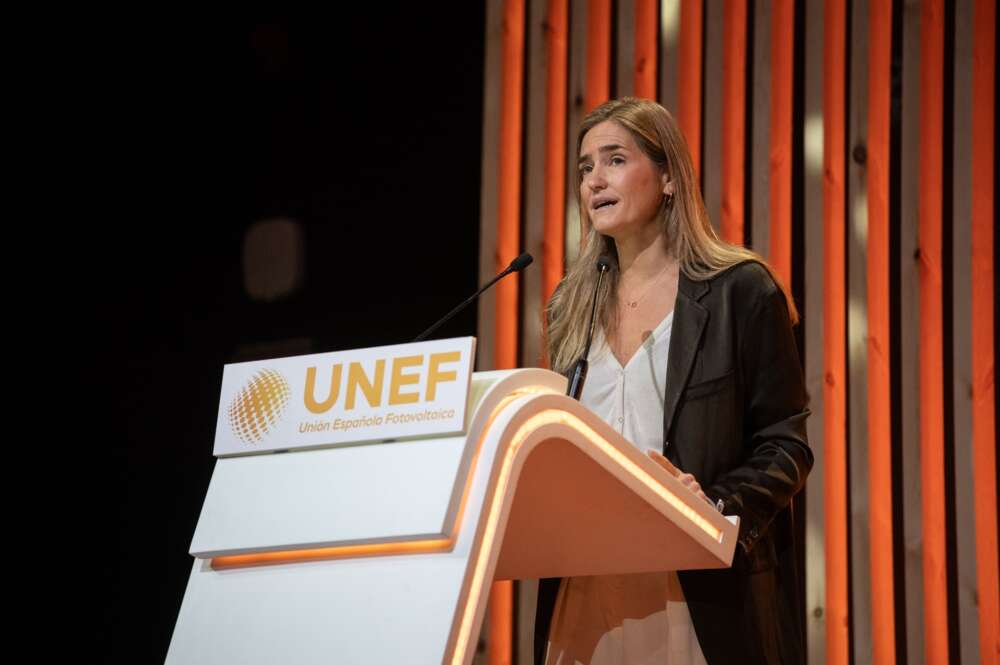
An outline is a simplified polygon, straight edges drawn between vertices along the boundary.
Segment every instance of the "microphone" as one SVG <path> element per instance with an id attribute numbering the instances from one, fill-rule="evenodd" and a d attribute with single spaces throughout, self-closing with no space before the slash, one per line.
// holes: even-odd
<path id="1" fill-rule="evenodd" d="M 506 269 L 495 277 L 471 296 L 457 306 L 441 319 L 418 336 L 413 342 L 418 342 L 422 341 L 477 298 L 499 280 L 511 273 L 521 271 L 533 262 L 533 256 L 529 253 L 523 253 L 512 261 Z"/>
<path id="2" fill-rule="evenodd" d="M 596 267 L 599 272 L 597 284 L 594 293 L 588 334 L 585 348 L 582 355 L 575 364 L 570 375 L 570 380 L 566 394 L 579 402 L 587 375 L 589 367 L 588 359 L 594 330 L 596 323 L 596 312 L 598 296 L 604 276 L 610 267 L 610 261 L 607 256 L 603 255 L 597 260 Z"/>

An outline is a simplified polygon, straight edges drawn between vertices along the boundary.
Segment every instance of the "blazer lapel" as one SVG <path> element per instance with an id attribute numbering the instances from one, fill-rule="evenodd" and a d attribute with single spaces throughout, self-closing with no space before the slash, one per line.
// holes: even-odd
<path id="1" fill-rule="evenodd" d="M 698 302 L 710 289 L 707 281 L 695 282 L 687 279 L 682 273 L 679 278 L 678 291 L 675 304 L 668 358 L 666 382 L 664 393 L 664 454 L 669 457 L 676 463 L 680 461 L 677 457 L 676 446 L 667 446 L 667 437 L 669 436 L 680 397 L 689 380 L 701 337 L 708 318 L 708 310 Z"/>

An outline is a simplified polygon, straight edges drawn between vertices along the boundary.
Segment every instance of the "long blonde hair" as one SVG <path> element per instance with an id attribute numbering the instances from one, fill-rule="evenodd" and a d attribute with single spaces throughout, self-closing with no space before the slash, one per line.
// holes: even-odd
<path id="1" fill-rule="evenodd" d="M 577 137 L 577 155 L 587 132 L 602 121 L 613 120 L 630 132 L 639 147 L 673 181 L 674 195 L 665 199 L 658 214 L 662 237 L 669 252 L 677 259 L 682 273 L 692 281 L 709 280 L 733 265 L 749 260 L 760 262 L 785 294 L 793 324 L 799 318 L 792 297 L 787 288 L 762 257 L 751 250 L 722 241 L 712 227 L 703 201 L 686 142 L 670 113 L 660 105 L 650 100 L 627 97 L 606 102 L 589 113 L 581 124 Z M 618 270 L 616 246 L 612 238 L 598 233 L 591 224 L 587 211 L 581 203 L 579 207 L 585 238 L 581 254 L 556 289 L 547 307 L 547 348 L 550 365 L 557 372 L 566 372 L 584 350 L 591 303 L 597 280 L 596 262 L 601 255 L 611 256 L 613 266 L 605 278 L 599 295 L 598 322 L 607 332 L 616 328 Z M 578 170 L 576 181 L 578 202 L 582 175 Z"/>

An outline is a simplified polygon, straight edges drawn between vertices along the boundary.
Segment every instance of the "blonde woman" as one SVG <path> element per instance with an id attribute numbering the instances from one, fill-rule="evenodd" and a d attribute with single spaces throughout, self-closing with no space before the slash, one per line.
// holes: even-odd
<path id="1" fill-rule="evenodd" d="M 567 273 L 549 304 L 548 353 L 554 370 L 566 373 L 583 350 L 600 255 L 613 263 L 599 296 L 599 321 L 589 359 L 590 371 L 580 400 L 634 444 L 655 458 L 662 454 L 683 472 L 679 478 L 693 491 L 727 514 L 741 517 L 738 549 L 731 570 L 603 576 L 542 581 L 536 624 L 536 662 L 556 665 L 804 663 L 789 501 L 802 487 L 814 460 L 806 439 L 807 398 L 792 330 L 798 316 L 789 293 L 758 255 L 719 240 L 708 219 L 685 142 L 669 112 L 652 101 L 626 98 L 599 106 L 584 119 L 578 135 L 578 188 L 584 243 L 581 257 Z"/>

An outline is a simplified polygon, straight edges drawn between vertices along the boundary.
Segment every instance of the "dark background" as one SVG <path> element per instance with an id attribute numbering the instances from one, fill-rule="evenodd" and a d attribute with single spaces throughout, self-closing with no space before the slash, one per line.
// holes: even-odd
<path id="1" fill-rule="evenodd" d="M 360 3 L 324 19 L 236 21 L 157 20 L 103 32 L 92 69 L 101 83 L 79 82 L 82 106 L 104 99 L 86 138 L 93 168 L 85 188 L 95 219 L 74 229 L 86 306 L 70 286 L 71 329 L 87 346 L 80 390 L 88 412 L 101 408 L 106 458 L 85 476 L 88 548 L 98 560 L 86 575 L 98 602 L 95 662 L 163 662 L 193 561 L 187 552 L 214 464 L 212 450 L 223 364 L 234 361 L 407 342 L 474 290 L 477 282 L 485 20 L 483 3 L 462 2 L 444 9 L 410 4 Z M 254 301 L 244 289 L 243 240 L 254 222 L 278 216 L 300 223 L 305 250 L 303 281 L 296 291 L 273 302 Z M 475 335 L 475 314 L 472 308 L 440 330 L 435 337 Z"/>

